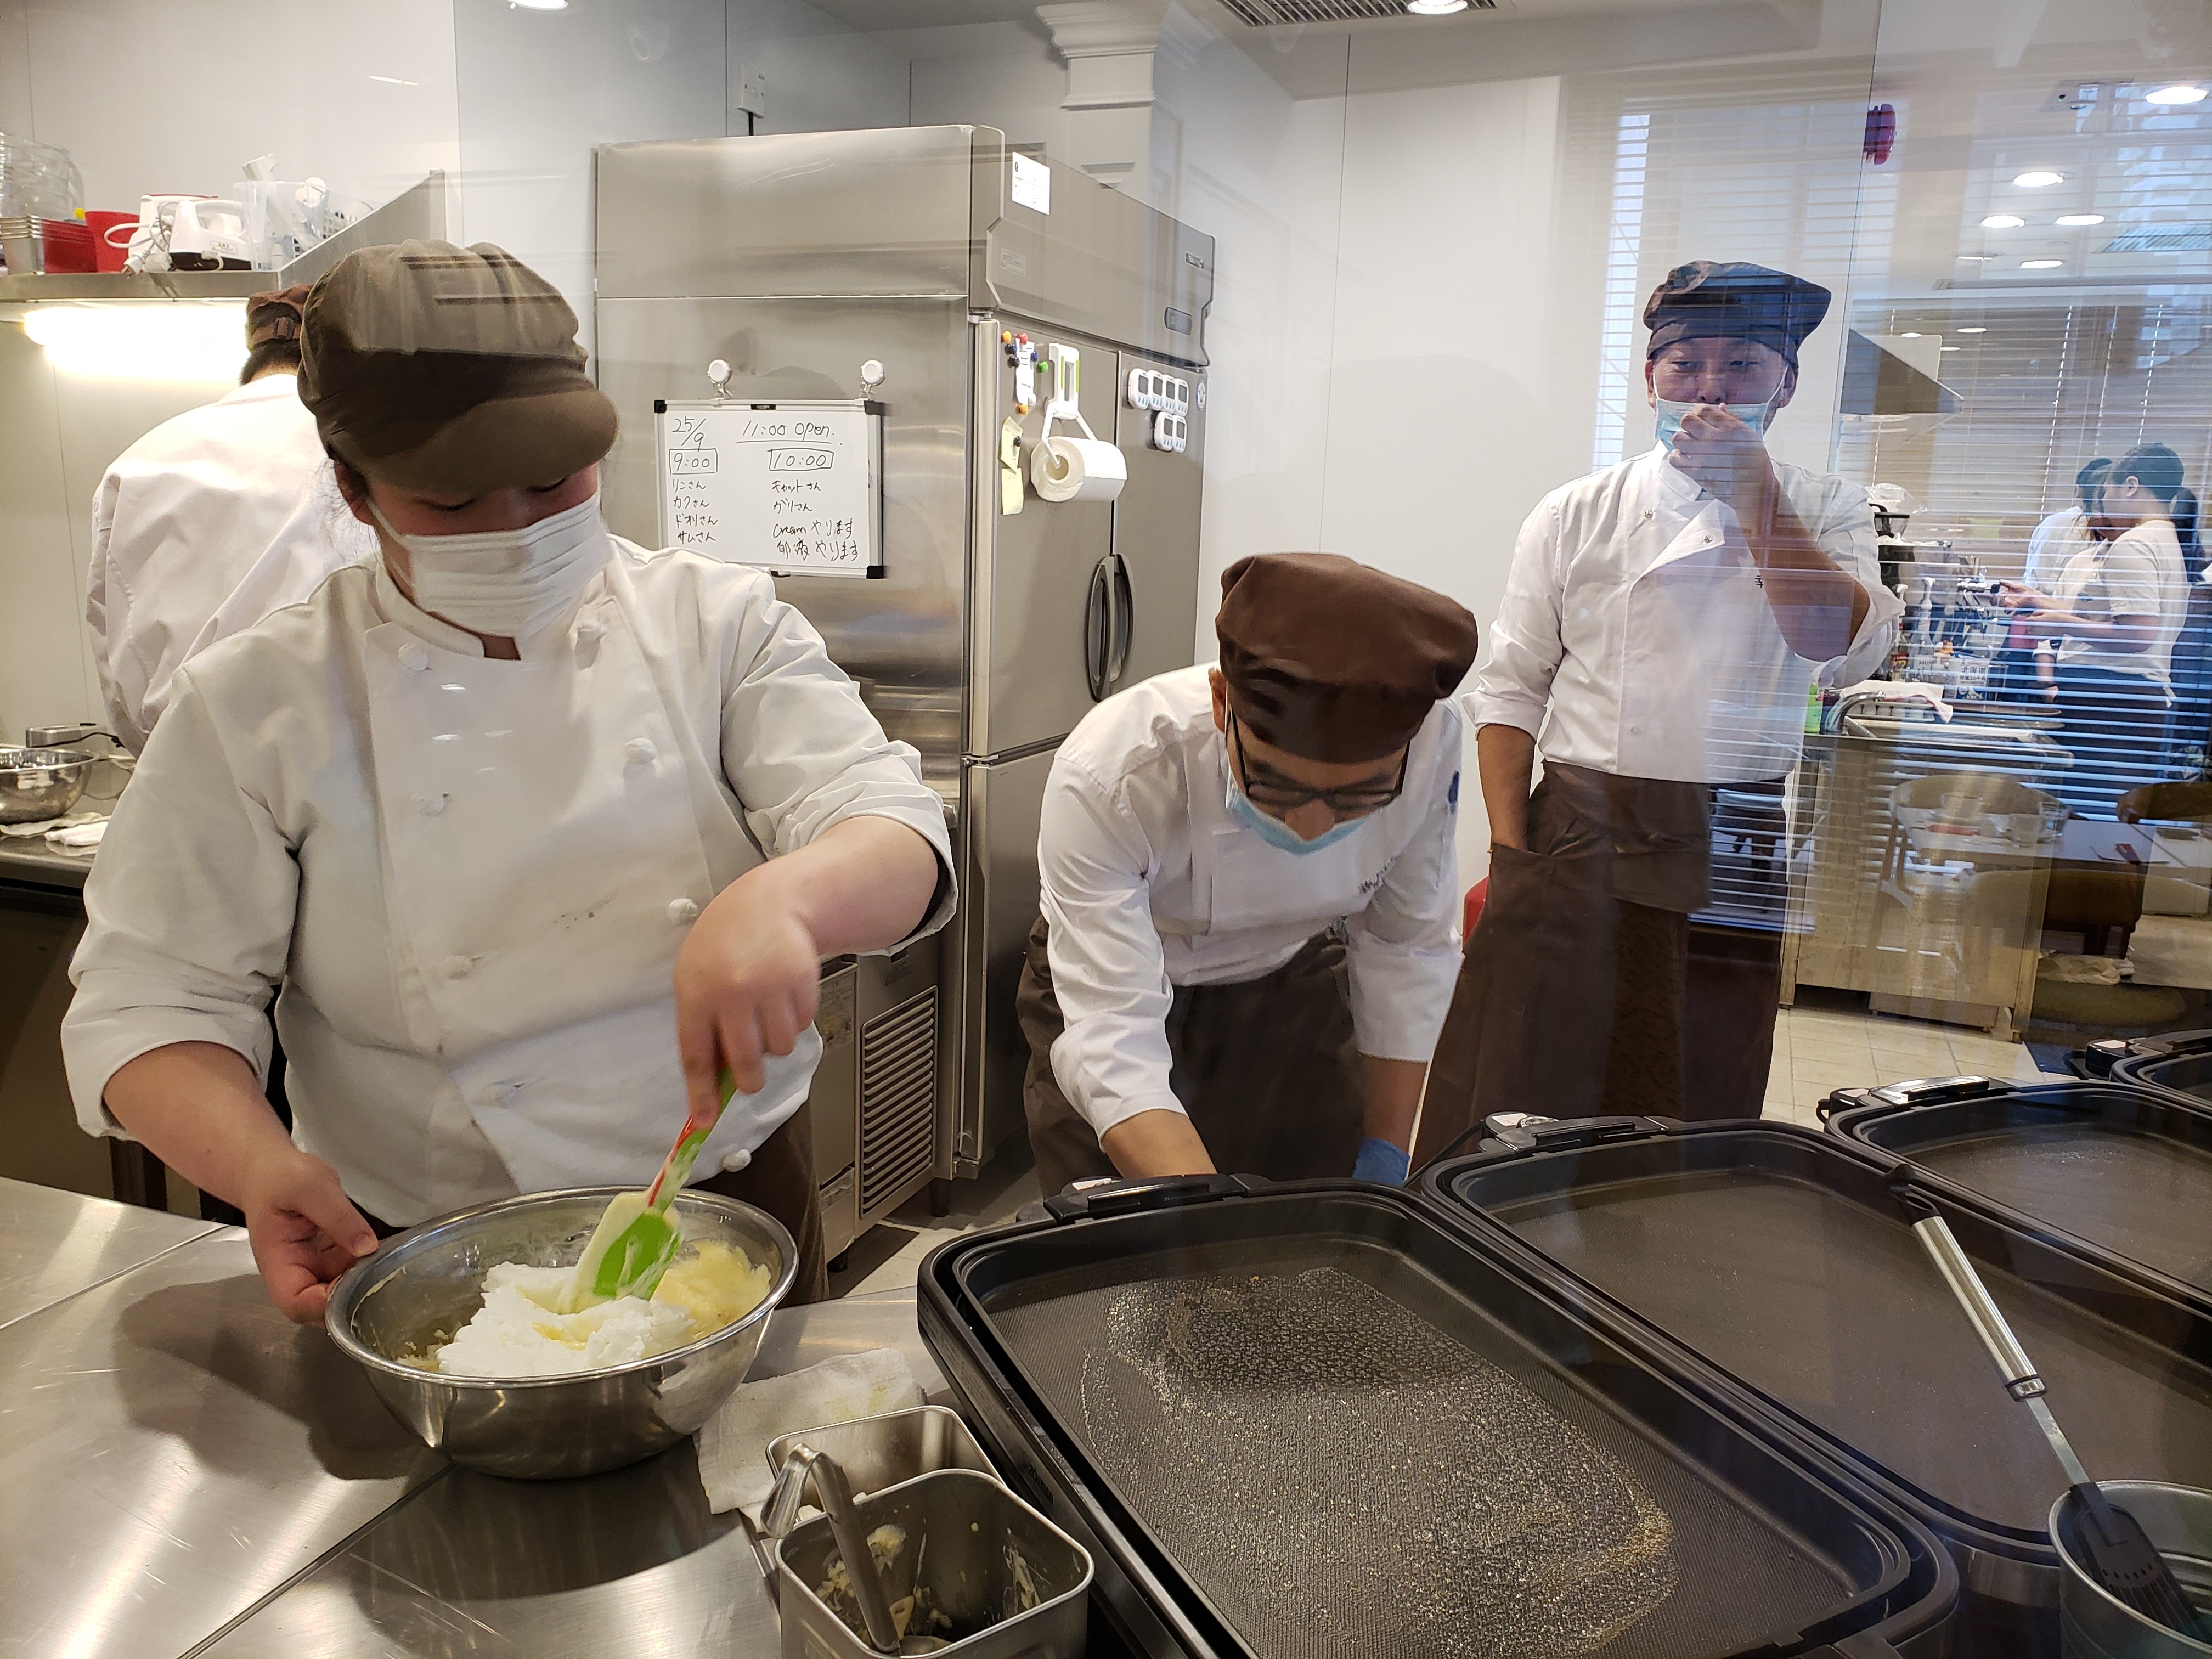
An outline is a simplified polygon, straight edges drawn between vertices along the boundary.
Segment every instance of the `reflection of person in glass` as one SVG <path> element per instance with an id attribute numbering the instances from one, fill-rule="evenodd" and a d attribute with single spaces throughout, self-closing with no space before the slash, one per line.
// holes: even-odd
<path id="1" fill-rule="evenodd" d="M 1812 283 L 1756 265 L 1698 261 L 1674 270 L 1648 302 L 1647 389 L 1659 420 L 1655 449 L 1553 491 L 1522 526 L 1498 620 L 1470 701 L 1492 848 L 1488 902 L 1472 936 L 1427 1089 L 1417 1162 L 1489 1112 L 1519 1109 L 1565 1116 L 1632 1112 L 1696 1117 L 1757 1115 L 1764 1097 L 1779 988 L 1779 915 L 1753 927 L 1692 924 L 1711 896 L 1716 786 L 1778 827 L 1781 781 L 1797 762 L 1810 684 L 1855 682 L 1881 659 L 1899 606 L 1879 581 L 1871 510 L 1863 487 L 1773 460 L 1761 434 L 1796 392 L 1799 344 L 1825 316 L 1831 295 Z M 1529 787 L 1540 747 L 1544 776 Z"/>
<path id="2" fill-rule="evenodd" d="M 2183 469 L 2176 452 L 2161 443 L 2140 445 L 2111 465 L 2102 482 L 2095 519 L 2106 537 L 2070 558 L 2051 592 L 2022 584 L 2007 584 L 2002 602 L 2023 614 L 2030 630 L 2057 643 L 2055 674 L 2045 690 L 2061 722 L 2060 741 L 2075 755 L 2075 766 L 2052 786 L 2079 814 L 2111 817 L 2118 794 L 2132 785 L 2154 780 L 2162 771 L 2162 744 L 2172 697 L 2172 658 L 2188 611 L 2190 573 L 2197 538 L 2197 498 L 2183 484 Z"/>
<path id="3" fill-rule="evenodd" d="M 2113 532 L 2097 513 L 2103 482 L 2112 464 L 2110 457 L 2098 457 L 2081 466 L 2075 476 L 2077 506 L 2057 511 L 2042 519 L 2031 535 L 2021 580 L 2027 587 L 2041 591 L 2056 589 L 2067 566 L 2075 556 L 2112 538 Z M 2039 637 L 2023 612 L 2012 618 L 2001 661 L 2002 689 L 2015 698 L 2030 699 L 2043 695 L 2055 684 L 2055 641 Z"/>

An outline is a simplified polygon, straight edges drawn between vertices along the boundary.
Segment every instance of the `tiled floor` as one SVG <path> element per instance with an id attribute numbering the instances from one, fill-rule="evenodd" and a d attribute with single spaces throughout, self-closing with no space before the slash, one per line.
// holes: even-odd
<path id="1" fill-rule="evenodd" d="M 2030 1080 L 2041 1074 L 2024 1044 L 1997 1041 L 1976 1030 L 1869 1013 L 1862 999 L 1807 989 L 1796 1006 L 1779 1011 L 1765 1104 L 1766 1115 L 1818 1127 L 1814 1106 L 1836 1087 L 1869 1085 L 1923 1077 L 1967 1073 Z M 955 1184 L 953 1212 L 933 1218 L 925 1192 L 855 1243 L 830 1283 L 832 1297 L 913 1285 L 922 1258 L 938 1244 L 969 1228 L 1006 1221 L 1040 1194 L 1026 1146 L 1017 1142 L 975 1181 Z"/>

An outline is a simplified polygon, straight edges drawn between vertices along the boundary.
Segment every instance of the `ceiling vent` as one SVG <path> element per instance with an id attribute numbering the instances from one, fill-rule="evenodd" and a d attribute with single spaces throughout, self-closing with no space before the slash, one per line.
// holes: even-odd
<path id="1" fill-rule="evenodd" d="M 1410 16 L 1404 0 L 1221 0 L 1224 5 L 1249 26 L 1265 27 L 1329 22 L 1373 21 Z M 1470 0 L 1470 10 L 1496 9 L 1497 0 Z"/>

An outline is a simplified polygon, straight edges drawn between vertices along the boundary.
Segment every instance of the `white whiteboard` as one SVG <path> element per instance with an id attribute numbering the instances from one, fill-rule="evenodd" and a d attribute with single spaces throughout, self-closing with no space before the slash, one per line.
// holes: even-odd
<path id="1" fill-rule="evenodd" d="M 881 404 L 863 401 L 655 403 L 661 542 L 719 559 L 783 574 L 862 577 L 881 575 Z"/>

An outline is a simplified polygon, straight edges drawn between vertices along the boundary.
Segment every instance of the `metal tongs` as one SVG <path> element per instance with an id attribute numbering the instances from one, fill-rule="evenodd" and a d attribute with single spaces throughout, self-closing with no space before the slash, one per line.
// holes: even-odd
<path id="1" fill-rule="evenodd" d="M 896 1656 L 901 1650 L 900 1638 L 879 1572 L 854 1509 L 849 1482 L 838 1461 L 800 1442 L 788 1450 L 763 1520 L 761 1533 L 766 1539 L 782 1539 L 796 1525 L 810 1490 L 826 1518 L 842 1559 L 869 1644 L 879 1653 Z M 753 1541 L 773 1598 L 777 1595 L 778 1581 L 775 1561 L 762 1536 Z"/>

